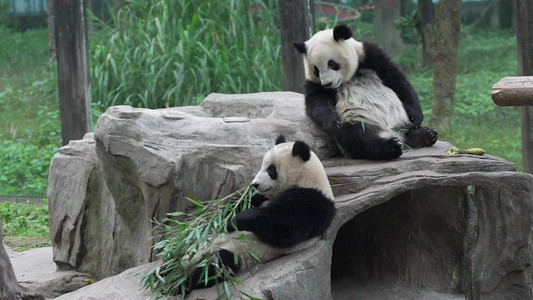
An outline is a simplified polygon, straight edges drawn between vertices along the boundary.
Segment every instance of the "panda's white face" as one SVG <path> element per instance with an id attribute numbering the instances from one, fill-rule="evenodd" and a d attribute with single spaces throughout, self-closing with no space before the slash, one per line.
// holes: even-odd
<path id="1" fill-rule="evenodd" d="M 351 79 L 358 67 L 359 62 L 362 58 L 363 54 L 363 44 L 350 37 L 345 36 L 346 39 L 339 38 L 335 41 L 333 29 L 326 29 L 315 34 L 309 40 L 305 42 L 305 50 L 300 52 L 304 54 L 304 64 L 306 79 L 318 83 L 327 88 L 335 89 L 344 83 L 348 83 Z"/>
<path id="2" fill-rule="evenodd" d="M 265 155 L 263 159 L 261 168 L 251 183 L 259 192 L 272 200 L 276 199 L 286 190 L 294 187 L 309 188 L 314 188 L 320 190 L 328 198 L 333 199 L 333 195 L 326 174 L 320 161 L 316 155 L 311 151 L 307 149 L 308 156 L 307 160 L 299 155 L 295 155 L 293 149 L 295 142 L 284 142 L 277 145 L 268 151 Z"/>

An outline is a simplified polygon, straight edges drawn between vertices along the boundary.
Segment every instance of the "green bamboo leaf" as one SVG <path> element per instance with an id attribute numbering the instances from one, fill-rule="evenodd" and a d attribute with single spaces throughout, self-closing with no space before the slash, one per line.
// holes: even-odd
<path id="1" fill-rule="evenodd" d="M 247 297 L 249 298 L 247 299 L 254 300 L 264 300 L 261 298 L 254 297 L 242 291 L 240 291 L 240 293 Z"/>
<path id="2" fill-rule="evenodd" d="M 254 260 L 261 261 L 259 257 L 250 249 L 249 251 L 248 249 L 248 253 Z"/>
<path id="3" fill-rule="evenodd" d="M 201 203 L 195 200 L 188 197 L 186 197 L 186 201 L 187 200 L 192 203 L 196 205 L 197 206 L 201 207 L 202 208 L 206 208 L 204 207 L 206 206 Z"/>

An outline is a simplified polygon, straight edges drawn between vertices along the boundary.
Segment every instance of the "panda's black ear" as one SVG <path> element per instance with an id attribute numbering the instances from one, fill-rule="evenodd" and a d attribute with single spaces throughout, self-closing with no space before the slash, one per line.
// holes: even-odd
<path id="1" fill-rule="evenodd" d="M 338 39 L 347 40 L 351 38 L 352 38 L 352 31 L 345 25 L 339 25 L 334 28 L 333 33 L 334 40 L 338 42 L 340 40 Z"/>
<path id="2" fill-rule="evenodd" d="M 307 49 L 305 43 L 303 42 L 293 42 L 292 44 L 296 49 L 299 53 L 304 54 L 308 53 L 307 52 Z"/>
<path id="3" fill-rule="evenodd" d="M 275 145 L 282 144 L 280 143 L 285 143 L 286 141 L 284 135 L 279 135 L 277 139 L 275 141 Z"/>
<path id="4" fill-rule="evenodd" d="M 293 146 L 292 153 L 293 156 L 300 156 L 304 162 L 309 160 L 311 155 L 311 152 L 309 146 L 305 143 L 301 141 L 296 141 Z"/>

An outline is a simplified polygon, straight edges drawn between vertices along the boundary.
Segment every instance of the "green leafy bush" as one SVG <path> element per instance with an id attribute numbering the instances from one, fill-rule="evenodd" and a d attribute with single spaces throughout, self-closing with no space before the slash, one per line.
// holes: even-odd
<path id="1" fill-rule="evenodd" d="M 12 140 L 4 140 L 0 142 L 0 168 L 3 172 L 0 172 L 0 194 L 9 195 L 42 195 L 46 194 L 48 183 L 47 178 L 51 159 L 53 155 L 57 150 L 56 146 L 52 145 L 48 145 L 44 147 L 39 147 L 35 145 Z"/>
<path id="2" fill-rule="evenodd" d="M 57 151 L 61 141 L 58 111 L 49 111 L 45 108 L 36 110 L 36 122 L 39 126 L 34 130 L 27 130 L 22 133 L 17 133 L 17 138 L 7 138 L 0 141 L 0 194 L 9 195 L 46 195 L 48 184 L 48 174 L 51 160 L 53 156 Z"/>
<path id="3" fill-rule="evenodd" d="M 49 235 L 48 199 L 43 199 L 43 205 L 38 206 L 34 205 L 5 202 L 0 204 L 0 213 L 2 221 L 4 235 L 36 235 L 48 239 Z"/>
<path id="4" fill-rule="evenodd" d="M 152 108 L 197 104 L 211 92 L 241 93 L 279 90 L 282 82 L 280 40 L 276 10 L 276 1 L 235 0 L 225 1 L 152 0 L 131 2 L 123 7 L 112 25 L 101 24 L 102 31 L 91 42 L 91 71 L 93 87 L 93 101 L 100 103 L 105 107 L 120 104 Z"/>

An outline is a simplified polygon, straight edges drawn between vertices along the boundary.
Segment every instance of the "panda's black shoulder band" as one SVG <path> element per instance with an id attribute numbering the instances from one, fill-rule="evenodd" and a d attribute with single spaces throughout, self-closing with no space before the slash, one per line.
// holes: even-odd
<path id="1" fill-rule="evenodd" d="M 352 31 L 345 25 L 339 25 L 334 28 L 333 33 L 334 40 L 338 42 L 340 40 L 338 39 L 347 40 L 351 38 L 352 38 Z"/>
<path id="2" fill-rule="evenodd" d="M 310 158 L 311 154 L 309 146 L 305 143 L 301 141 L 296 141 L 293 146 L 292 153 L 293 156 L 299 156 L 301 157 L 303 161 L 308 161 Z"/>

